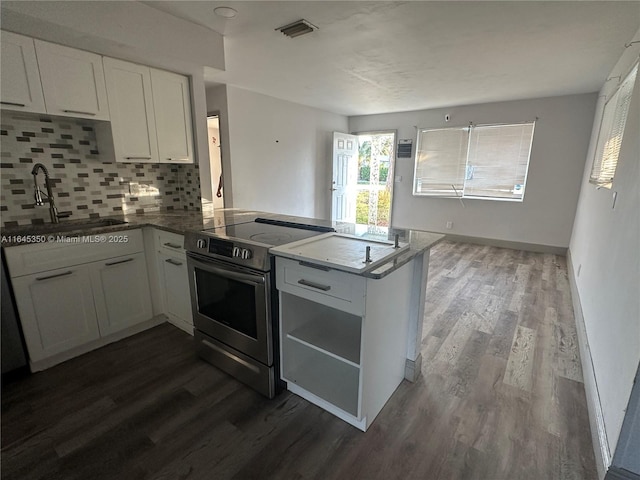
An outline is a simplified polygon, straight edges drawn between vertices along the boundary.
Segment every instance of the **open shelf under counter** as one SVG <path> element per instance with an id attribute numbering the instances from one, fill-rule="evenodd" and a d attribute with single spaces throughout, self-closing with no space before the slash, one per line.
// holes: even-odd
<path id="1" fill-rule="evenodd" d="M 347 319 L 325 316 L 321 318 L 310 320 L 294 330 L 287 333 L 287 338 L 305 345 L 353 366 L 357 368 L 360 364 L 361 326 L 361 319 Z"/>
<path id="2" fill-rule="evenodd" d="M 359 401 L 360 369 L 350 364 L 305 345 L 287 338 L 284 350 L 284 380 L 293 383 L 332 404 L 355 418 L 358 414 Z"/>
<path id="3" fill-rule="evenodd" d="M 276 284 L 279 290 L 281 375 L 289 390 L 330 412 L 359 429 L 366 430 L 404 378 L 414 269 L 411 261 L 389 274 L 377 280 L 347 272 L 334 270 L 321 264 L 300 263 L 289 258 L 282 258 L 276 251 Z"/>

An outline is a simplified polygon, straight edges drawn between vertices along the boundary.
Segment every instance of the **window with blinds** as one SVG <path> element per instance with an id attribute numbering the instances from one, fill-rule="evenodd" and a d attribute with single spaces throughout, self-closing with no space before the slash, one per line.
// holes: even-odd
<path id="1" fill-rule="evenodd" d="M 419 195 L 446 196 L 457 196 L 463 191 L 469 140 L 469 127 L 428 130 L 422 130 L 418 137 L 418 143 L 416 151 L 416 160 L 414 180 L 414 194 Z"/>
<path id="2" fill-rule="evenodd" d="M 534 122 L 520 124 L 471 126 L 462 128 L 419 130 L 414 180 L 414 195 L 515 200 L 523 201 L 534 129 Z"/>
<path id="3" fill-rule="evenodd" d="M 638 69 L 637 63 L 611 97 L 605 104 L 598 137 L 593 165 L 590 177 L 590 182 L 602 187 L 611 188 L 616 169 L 627 117 Z"/>

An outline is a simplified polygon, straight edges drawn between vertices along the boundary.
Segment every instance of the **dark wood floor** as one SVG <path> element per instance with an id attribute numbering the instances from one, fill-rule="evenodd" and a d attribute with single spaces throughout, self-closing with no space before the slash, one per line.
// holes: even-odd
<path id="1" fill-rule="evenodd" d="M 403 382 L 367 433 L 363 433 L 296 396 L 285 392 L 271 402 L 193 356 L 190 337 L 168 323 L 4 387 L 2 394 L 2 479 L 121 479 L 215 479 L 368 479 L 591 480 L 596 476 L 564 257 L 445 242 L 432 251 L 423 345 L 423 377 L 415 384 Z"/>

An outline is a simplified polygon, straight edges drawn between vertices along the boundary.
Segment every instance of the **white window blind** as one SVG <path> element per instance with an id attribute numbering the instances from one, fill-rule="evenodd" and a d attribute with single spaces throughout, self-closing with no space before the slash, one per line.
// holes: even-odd
<path id="1" fill-rule="evenodd" d="M 474 126 L 463 128 L 457 128 L 419 131 L 414 181 L 414 195 L 437 196 L 455 196 L 496 199 L 523 200 L 534 128 L 534 122 L 519 124 Z"/>
<path id="2" fill-rule="evenodd" d="M 452 196 L 461 195 L 464 187 L 464 180 L 468 148 L 469 128 L 455 128 L 424 130 L 419 132 L 416 153 L 416 159 L 414 179 L 414 194 L 418 194 L 438 196 Z"/>
<path id="3" fill-rule="evenodd" d="M 485 126 L 472 127 L 468 160 L 468 169 L 471 173 L 465 182 L 464 196 L 511 198 L 522 198 L 524 191 L 533 131 L 533 122 L 524 124 Z"/>
<path id="4" fill-rule="evenodd" d="M 607 188 L 611 188 L 616 169 L 632 95 L 638 69 L 637 63 L 605 105 L 596 146 L 594 161 L 590 177 L 590 182 Z"/>

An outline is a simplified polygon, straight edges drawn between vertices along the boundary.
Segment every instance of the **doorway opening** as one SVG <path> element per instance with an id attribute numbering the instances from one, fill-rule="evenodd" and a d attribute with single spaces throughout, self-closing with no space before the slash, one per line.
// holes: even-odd
<path id="1" fill-rule="evenodd" d="M 392 200 L 393 194 L 393 172 L 395 153 L 395 132 L 390 131 L 382 132 L 368 132 L 356 134 L 358 143 L 358 165 L 357 183 L 355 187 L 356 222 L 356 234 L 381 235 L 386 237 L 388 229 L 391 225 Z"/>
<path id="2" fill-rule="evenodd" d="M 224 208 L 224 195 L 222 175 L 222 165 L 220 141 L 220 124 L 218 115 L 212 115 L 207 117 L 208 134 L 209 150 L 211 174 L 211 181 L 214 189 L 213 202 L 214 209 Z"/>

